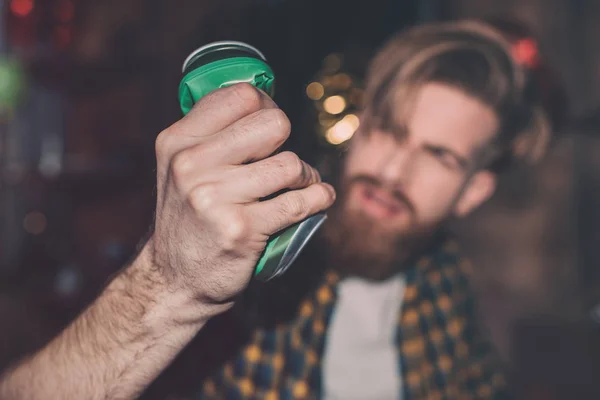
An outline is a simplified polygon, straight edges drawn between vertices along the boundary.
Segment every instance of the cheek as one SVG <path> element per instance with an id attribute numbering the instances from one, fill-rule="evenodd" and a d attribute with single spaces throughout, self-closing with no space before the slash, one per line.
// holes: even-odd
<path id="1" fill-rule="evenodd" d="M 421 173 L 416 180 L 415 178 L 407 189 L 409 197 L 413 200 L 417 215 L 418 220 L 425 223 L 436 222 L 445 217 L 451 212 L 461 187 L 461 182 L 458 177 L 431 173 Z"/>

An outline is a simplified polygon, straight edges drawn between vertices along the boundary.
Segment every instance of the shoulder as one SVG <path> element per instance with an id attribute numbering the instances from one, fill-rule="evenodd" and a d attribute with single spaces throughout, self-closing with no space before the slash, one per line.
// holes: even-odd
<path id="1" fill-rule="evenodd" d="M 418 285 L 423 287 L 423 290 L 433 292 L 429 295 L 449 296 L 458 301 L 473 294 L 471 282 L 473 277 L 473 267 L 471 262 L 462 252 L 459 243 L 454 238 L 450 237 L 440 242 L 418 261 L 415 271 L 415 280 Z"/>

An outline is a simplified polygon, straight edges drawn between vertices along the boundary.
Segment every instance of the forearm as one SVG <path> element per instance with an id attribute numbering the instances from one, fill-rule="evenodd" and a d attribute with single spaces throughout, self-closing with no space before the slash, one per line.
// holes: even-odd
<path id="1" fill-rule="evenodd" d="M 194 336 L 211 315 L 190 296 L 168 289 L 160 274 L 153 269 L 147 245 L 135 262 L 116 277 L 93 304 L 59 336 L 42 350 L 8 372 L 0 382 L 0 399 L 77 398 L 98 399 L 119 399 L 134 398 L 144 390 Z"/>

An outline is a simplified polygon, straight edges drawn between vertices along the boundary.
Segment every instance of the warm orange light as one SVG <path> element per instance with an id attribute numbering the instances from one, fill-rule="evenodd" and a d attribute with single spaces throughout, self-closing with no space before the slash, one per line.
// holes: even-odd
<path id="1" fill-rule="evenodd" d="M 360 121 L 358 117 L 354 114 L 348 114 L 342 119 L 348 122 L 352 127 L 355 130 L 357 130 L 360 124 Z"/>
<path id="2" fill-rule="evenodd" d="M 327 98 L 323 104 L 325 111 L 332 115 L 336 115 L 341 113 L 345 110 L 347 105 L 346 101 L 343 97 L 339 95 L 335 95 Z"/>
<path id="3" fill-rule="evenodd" d="M 324 88 L 322 84 L 318 82 L 313 82 L 307 86 L 306 92 L 308 97 L 313 100 L 318 100 L 322 98 L 324 94 Z"/>
<path id="4" fill-rule="evenodd" d="M 340 121 L 333 127 L 328 130 L 326 136 L 326 140 L 330 143 L 334 145 L 338 145 L 348 140 L 354 133 L 350 125 L 343 121 Z"/>
<path id="5" fill-rule="evenodd" d="M 24 17 L 28 15 L 33 11 L 34 5 L 33 0 L 12 0 L 10 4 L 10 8 L 12 12 L 16 15 L 20 17 Z"/>
<path id="6" fill-rule="evenodd" d="M 342 73 L 341 73 L 334 75 L 332 78 L 333 84 L 334 84 L 336 88 L 344 90 L 348 89 L 352 84 L 352 80 L 348 74 Z"/>
<path id="7" fill-rule="evenodd" d="M 357 129 L 359 125 L 358 117 L 353 114 L 349 114 L 341 120 L 336 123 L 333 127 L 327 130 L 325 137 L 328 142 L 334 145 L 338 145 L 343 143 L 349 140 L 353 136 Z"/>

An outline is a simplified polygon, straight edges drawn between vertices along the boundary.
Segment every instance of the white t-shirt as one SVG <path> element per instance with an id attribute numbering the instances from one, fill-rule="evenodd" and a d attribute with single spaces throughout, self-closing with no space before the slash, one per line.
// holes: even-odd
<path id="1" fill-rule="evenodd" d="M 395 335 L 405 288 L 405 281 L 403 275 L 398 275 L 384 282 L 370 282 L 356 278 L 345 279 L 339 284 L 338 295 L 332 320 L 328 329 L 324 353 L 323 368 L 324 400 L 401 400 L 401 374 L 395 340 Z"/>

